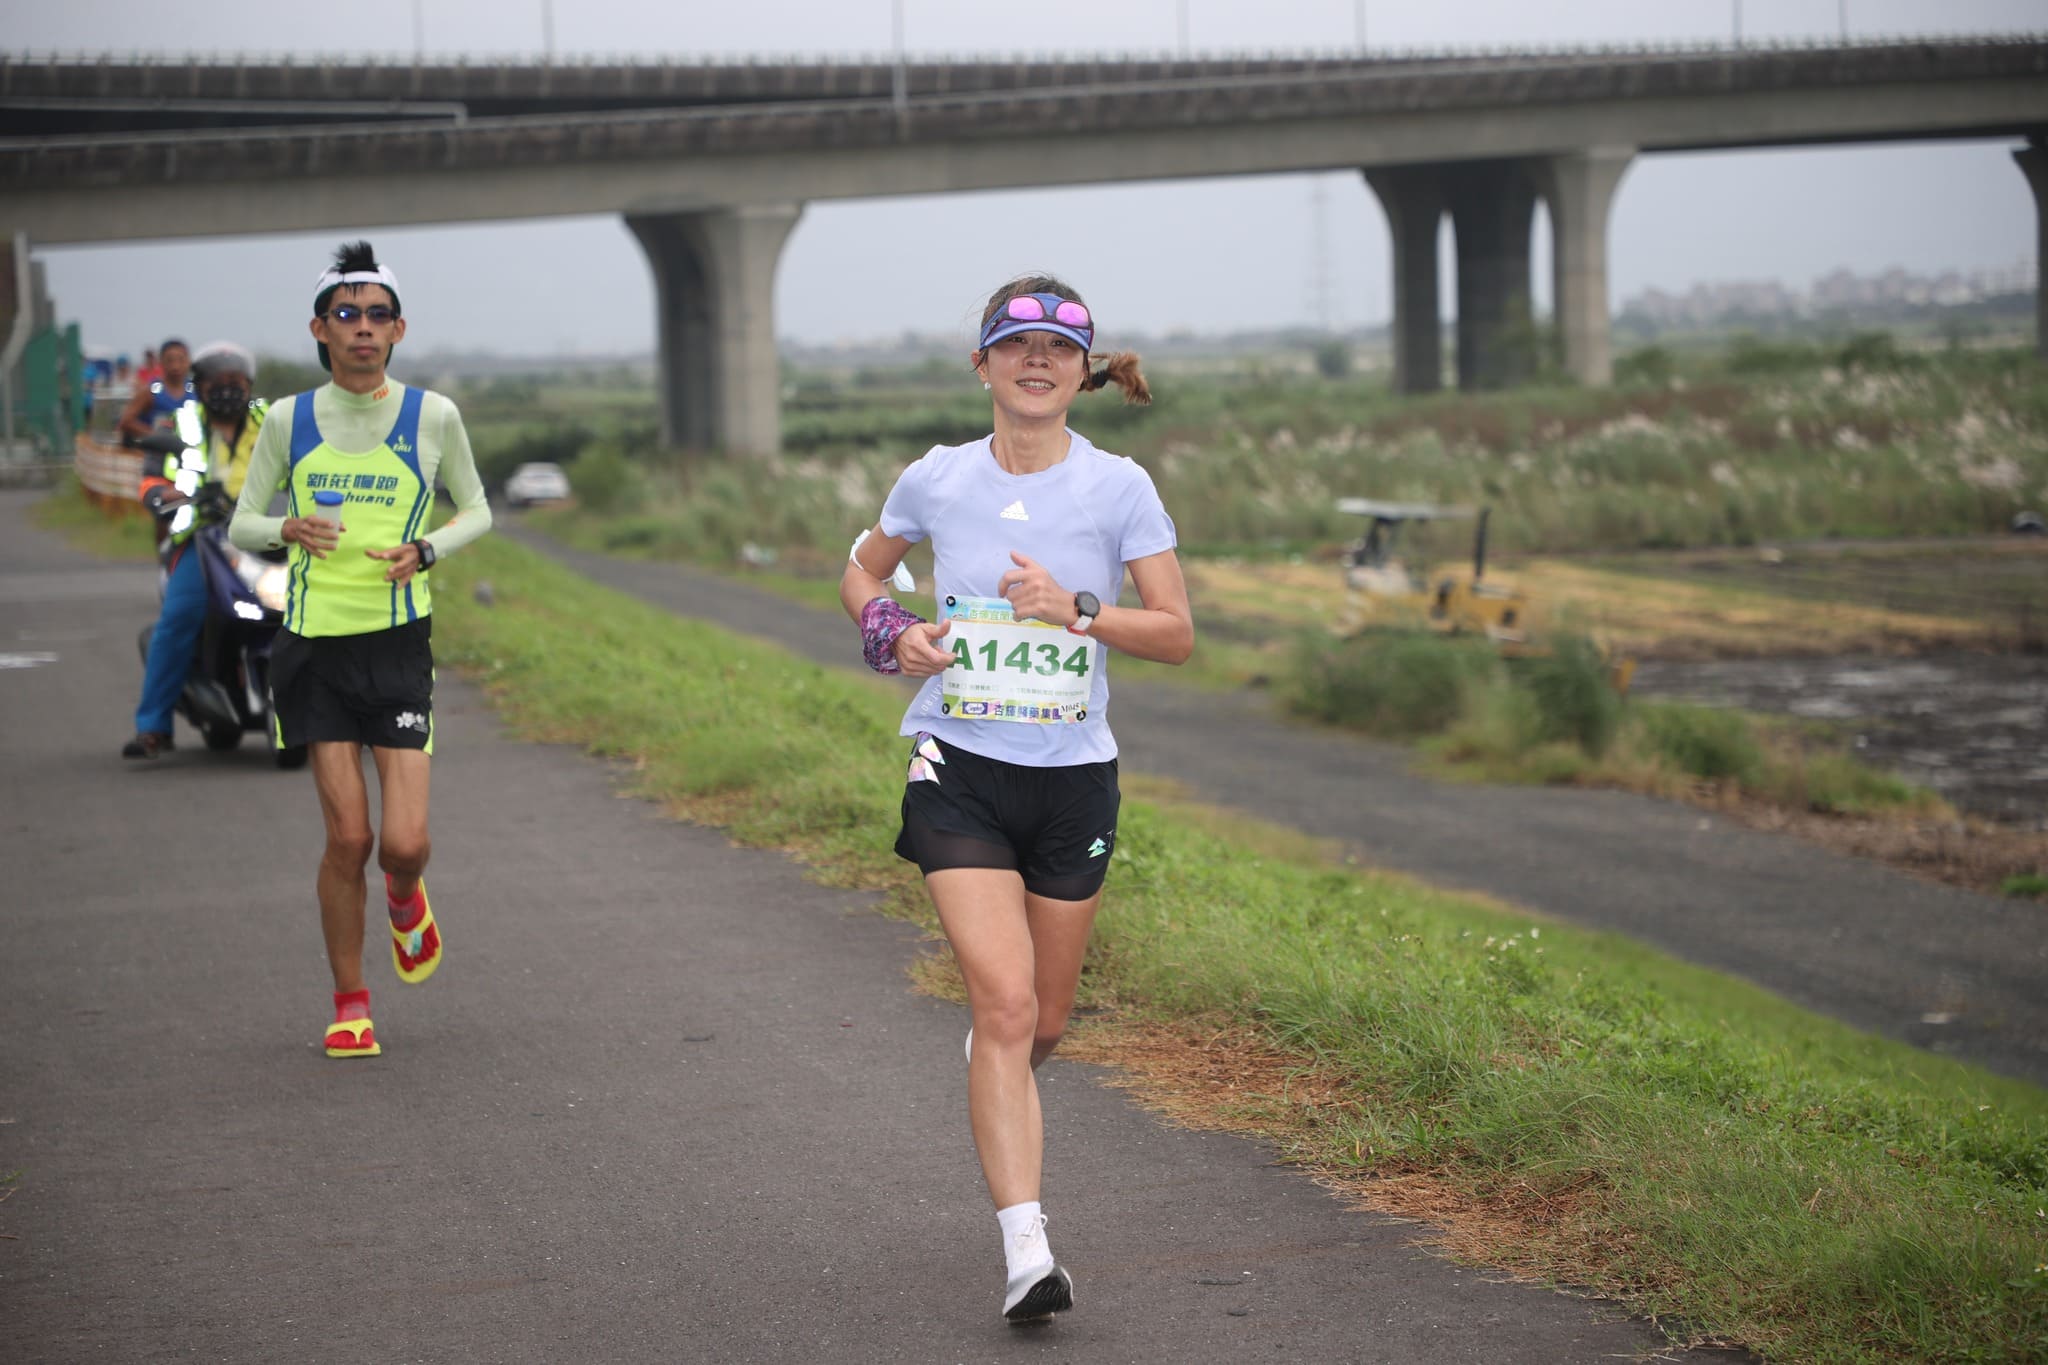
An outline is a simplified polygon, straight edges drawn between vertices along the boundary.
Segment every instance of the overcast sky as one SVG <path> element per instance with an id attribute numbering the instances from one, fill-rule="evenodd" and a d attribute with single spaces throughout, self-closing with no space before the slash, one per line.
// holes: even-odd
<path id="1" fill-rule="evenodd" d="M 1390 314 L 1390 249 L 1383 215 L 1356 174 L 1324 174 L 813 203 L 791 238 L 778 272 L 777 332 L 811 342 L 967 329 L 992 286 L 1026 268 L 1062 272 L 1089 296 L 1111 344 L 1119 327 L 1219 331 L 1325 320 L 1341 327 L 1384 322 Z M 401 278 L 414 346 L 534 354 L 650 350 L 655 333 L 650 278 L 640 250 L 617 219 L 592 217 L 448 228 L 380 229 L 373 219 L 314 234 L 40 250 L 62 315 L 83 322 L 87 343 L 136 350 L 164 335 L 232 336 L 267 352 L 304 350 L 308 282 L 343 235 L 366 234 Z M 1616 305 L 1649 285 L 1677 291 L 1699 281 L 1775 278 L 1800 287 L 1839 265 L 1867 274 L 1896 264 L 1917 272 L 2008 266 L 2034 257 L 2034 204 L 2004 142 L 1644 157 L 1629 172 L 1614 207 L 1609 258 Z M 6 51 L 410 56 L 418 32 L 428 55 L 534 56 L 551 16 L 555 54 L 848 56 L 891 49 L 893 0 L 750 0 L 742 5 L 634 0 L 355 0 L 342 6 L 226 0 L 189 8 L 134 0 L 7 1 Z M 1185 34 L 1196 52 L 1355 48 L 1362 14 L 1368 46 L 1400 49 L 1728 40 L 1737 0 L 1283 0 L 1121 0 L 1115 4 L 990 5 L 949 0 L 901 0 L 907 51 L 922 56 L 1175 50 Z M 2048 30 L 2044 0 L 1740 0 L 1745 38 L 1795 38 L 1880 35 Z M 1544 300 L 1548 233 L 1538 214 L 1538 300 Z M 1318 239 L 1326 242 L 1327 295 L 1316 293 Z"/>

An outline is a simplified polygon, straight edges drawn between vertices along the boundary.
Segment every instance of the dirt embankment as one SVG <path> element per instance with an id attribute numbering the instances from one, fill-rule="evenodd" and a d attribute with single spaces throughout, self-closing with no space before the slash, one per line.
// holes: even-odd
<path id="1" fill-rule="evenodd" d="M 1488 579 L 1527 595 L 1535 630 L 1593 633 L 1617 653 L 1637 658 L 1636 695 L 1689 700 L 1796 718 L 1840 737 L 1860 758 L 1937 792 L 1960 813 L 1950 820 L 1860 819 L 1783 809 L 1703 785 L 1691 798 L 1743 820 L 1954 884 L 1995 891 L 2009 877 L 2048 868 L 2048 601 L 2048 539 L 2036 537 L 1915 543 L 1837 544 L 1510 561 L 1488 572 Z M 1249 648 L 1362 606 L 1333 563 L 1192 564 L 1188 576 L 1208 624 L 1221 623 Z M 1432 570 L 1426 579 L 1470 575 L 1470 565 L 1451 562 Z"/>

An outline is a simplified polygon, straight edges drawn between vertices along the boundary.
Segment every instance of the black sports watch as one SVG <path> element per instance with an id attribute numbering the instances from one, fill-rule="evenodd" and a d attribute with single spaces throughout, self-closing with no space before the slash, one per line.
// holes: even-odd
<path id="1" fill-rule="evenodd" d="M 1096 595 L 1084 590 L 1076 593 L 1074 599 L 1078 619 L 1066 628 L 1070 633 L 1086 635 L 1101 611 L 1101 604 Z"/>
<path id="2" fill-rule="evenodd" d="M 432 569 L 437 561 L 437 554 L 431 542 L 424 538 L 410 542 L 420 558 L 415 572 L 425 572 Z"/>

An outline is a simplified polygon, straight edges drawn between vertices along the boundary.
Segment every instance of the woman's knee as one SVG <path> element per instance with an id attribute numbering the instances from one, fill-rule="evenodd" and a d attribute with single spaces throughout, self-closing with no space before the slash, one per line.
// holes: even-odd
<path id="1" fill-rule="evenodd" d="M 974 1026 L 977 1038 L 985 1037 L 993 1044 L 1011 1046 L 1024 1044 L 1032 1040 L 1037 1026 L 1037 1006 L 1034 994 L 1027 984 L 1022 988 L 985 992 L 975 1001 Z"/>

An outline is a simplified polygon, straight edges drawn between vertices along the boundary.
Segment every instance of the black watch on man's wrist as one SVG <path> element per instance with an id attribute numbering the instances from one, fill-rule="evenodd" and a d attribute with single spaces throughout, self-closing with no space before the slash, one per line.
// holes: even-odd
<path id="1" fill-rule="evenodd" d="M 425 572 L 433 568 L 437 560 L 435 548 L 429 540 L 422 538 L 411 542 L 418 555 L 418 564 L 415 572 Z"/>
<path id="2" fill-rule="evenodd" d="M 1086 635 L 1101 610 L 1101 604 L 1096 595 L 1085 590 L 1076 593 L 1074 599 L 1077 620 L 1066 628 L 1071 633 Z"/>

